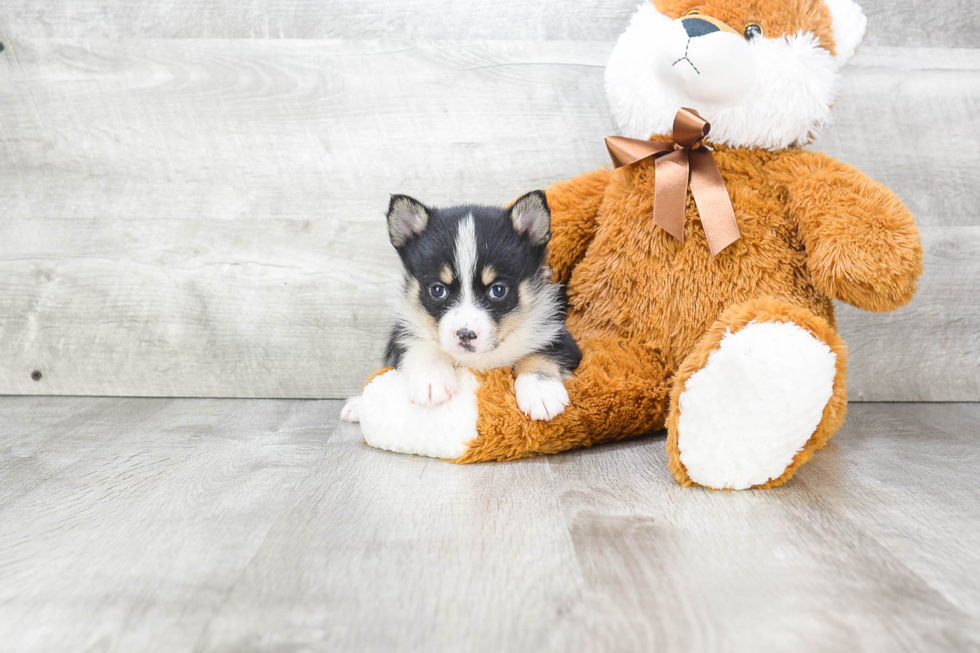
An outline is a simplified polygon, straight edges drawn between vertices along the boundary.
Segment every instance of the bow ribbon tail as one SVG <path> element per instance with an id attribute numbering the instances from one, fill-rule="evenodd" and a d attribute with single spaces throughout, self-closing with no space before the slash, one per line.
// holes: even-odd
<path id="1" fill-rule="evenodd" d="M 655 159 L 654 223 L 680 242 L 684 242 L 685 206 L 690 173 L 688 150 L 675 150 Z"/>
<path id="2" fill-rule="evenodd" d="M 605 138 L 606 146 L 615 168 L 626 166 L 667 151 L 673 148 L 669 144 L 617 136 Z"/>
<path id="3" fill-rule="evenodd" d="M 700 150 L 690 150 L 690 186 L 702 223 L 711 253 L 714 256 L 741 237 L 730 198 L 719 170 L 710 151 Z"/>
<path id="4" fill-rule="evenodd" d="M 710 150 L 698 148 L 698 144 L 708 135 L 711 125 L 692 109 L 682 108 L 676 113 L 673 128 L 673 144 L 620 137 L 608 137 L 605 142 L 615 168 L 619 168 L 653 157 L 655 162 L 654 223 L 679 241 L 684 242 L 685 213 L 688 186 L 696 203 L 711 254 L 716 255 L 741 237 L 732 205 L 722 177 Z"/>

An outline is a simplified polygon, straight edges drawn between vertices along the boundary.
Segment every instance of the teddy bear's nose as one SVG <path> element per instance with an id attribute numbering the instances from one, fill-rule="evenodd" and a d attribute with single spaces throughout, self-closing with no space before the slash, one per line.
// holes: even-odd
<path id="1" fill-rule="evenodd" d="M 693 38 L 706 35 L 720 30 L 717 26 L 710 22 L 696 16 L 692 16 L 682 19 L 682 25 L 690 38 Z"/>

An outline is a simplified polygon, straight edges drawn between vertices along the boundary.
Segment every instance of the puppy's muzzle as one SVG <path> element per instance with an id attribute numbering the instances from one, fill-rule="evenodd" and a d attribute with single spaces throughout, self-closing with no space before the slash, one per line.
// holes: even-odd
<path id="1" fill-rule="evenodd" d="M 474 349 L 472 342 L 478 338 L 477 334 L 471 330 L 463 328 L 458 330 L 456 334 L 461 346 L 468 351 L 473 351 Z"/>

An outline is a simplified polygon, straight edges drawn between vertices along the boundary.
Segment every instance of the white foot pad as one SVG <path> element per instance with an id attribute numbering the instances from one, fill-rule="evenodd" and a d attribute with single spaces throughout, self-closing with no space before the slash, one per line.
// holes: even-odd
<path id="1" fill-rule="evenodd" d="M 374 380 L 365 388 L 358 406 L 362 435 L 370 446 L 397 452 L 422 455 L 436 458 L 455 459 L 466 453 L 468 443 L 476 438 L 477 408 L 476 392 L 478 385 L 474 376 L 469 370 L 459 370 L 456 391 L 452 398 L 436 406 L 422 407 L 411 402 L 405 376 L 397 370 L 392 370 Z"/>
<path id="2" fill-rule="evenodd" d="M 540 421 L 547 421 L 564 412 L 569 402 L 568 392 L 560 379 L 545 377 L 535 374 L 524 374 L 517 377 L 515 384 L 515 391 L 518 407 L 533 420 Z"/>
<path id="3" fill-rule="evenodd" d="M 821 421 L 824 409 L 832 395 L 836 368 L 836 356 L 827 345 L 794 323 L 751 323 L 739 332 L 725 335 L 719 348 L 710 354 L 706 366 L 689 378 L 679 399 L 678 444 L 681 460 L 690 478 L 700 485 L 718 489 L 745 489 L 781 476 L 810 438 Z"/>

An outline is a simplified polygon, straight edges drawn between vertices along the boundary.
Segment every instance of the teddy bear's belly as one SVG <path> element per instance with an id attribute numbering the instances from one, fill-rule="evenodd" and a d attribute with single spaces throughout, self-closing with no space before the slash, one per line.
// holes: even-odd
<path id="1" fill-rule="evenodd" d="M 691 351 L 698 340 L 726 308 L 754 298 L 767 296 L 800 305 L 833 322 L 832 303 L 812 287 L 806 267 L 805 251 L 784 219 L 770 217 L 740 221 L 741 238 L 715 257 L 711 256 L 696 209 L 689 207 L 683 244 L 654 225 L 648 215 L 601 225 L 582 262 L 575 269 L 568 285 L 570 308 L 568 325 L 577 340 L 609 336 L 641 341 L 661 350 L 669 361 L 677 364 Z"/>

